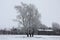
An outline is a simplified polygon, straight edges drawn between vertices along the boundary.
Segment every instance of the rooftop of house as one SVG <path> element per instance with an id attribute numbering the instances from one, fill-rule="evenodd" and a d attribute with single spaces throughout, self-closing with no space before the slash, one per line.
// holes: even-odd
<path id="1" fill-rule="evenodd" d="M 51 29 L 38 29 L 38 31 L 54 31 Z"/>

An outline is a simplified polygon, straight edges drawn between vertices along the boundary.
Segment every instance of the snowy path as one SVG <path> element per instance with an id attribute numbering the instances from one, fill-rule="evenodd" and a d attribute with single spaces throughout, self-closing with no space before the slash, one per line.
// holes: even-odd
<path id="1" fill-rule="evenodd" d="M 0 35 L 0 40 L 60 40 L 60 36 L 54 36 L 42 35 L 34 35 L 34 37 L 26 37 L 26 35 Z"/>

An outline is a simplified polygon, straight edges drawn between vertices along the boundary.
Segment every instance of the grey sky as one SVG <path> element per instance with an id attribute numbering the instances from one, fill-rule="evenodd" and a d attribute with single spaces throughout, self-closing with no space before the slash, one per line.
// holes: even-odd
<path id="1" fill-rule="evenodd" d="M 0 28 L 12 28 L 10 27 L 15 26 L 16 28 L 17 24 L 18 23 L 11 21 L 14 19 L 16 19 L 17 12 L 14 7 L 16 5 L 20 5 L 20 2 L 24 2 L 25 3 L 30 4 L 30 3 L 35 5 L 38 9 L 41 14 L 42 17 L 41 18 L 42 23 L 48 26 L 51 26 L 52 22 L 56 22 L 60 24 L 60 0 L 0 0 Z"/>

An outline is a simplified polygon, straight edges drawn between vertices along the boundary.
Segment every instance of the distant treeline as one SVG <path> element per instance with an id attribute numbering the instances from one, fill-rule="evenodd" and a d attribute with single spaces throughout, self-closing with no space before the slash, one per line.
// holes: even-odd
<path id="1" fill-rule="evenodd" d="M 38 34 L 41 35 L 60 35 L 60 25 L 57 23 L 52 23 L 52 27 L 47 27 L 46 25 L 42 24 L 38 27 L 31 27 L 34 28 L 34 33 L 38 35 Z M 21 34 L 27 34 L 25 32 L 29 30 L 24 30 L 28 27 L 23 27 L 19 29 L 20 28 L 16 28 L 12 27 L 10 30 L 2 29 L 0 29 L 0 34 L 18 34 L 16 35 Z M 36 30 L 36 28 L 37 28 L 37 29 Z M 39 29 L 39 30 L 38 31 L 38 29 Z M 41 29 L 41 30 L 40 31 L 40 29 Z M 48 29 L 48 30 L 47 31 L 47 29 Z M 51 30 L 53 31 L 50 31 Z"/>
<path id="2" fill-rule="evenodd" d="M 21 35 L 25 34 L 25 33 L 21 31 L 22 30 L 15 28 L 10 29 L 12 30 L 0 30 L 0 34 L 12 34 Z M 60 30 L 54 31 L 56 30 L 51 31 L 39 31 L 39 29 L 37 35 L 60 35 Z M 52 28 L 48 28 L 48 30 L 51 29 L 52 30 Z M 44 28 L 43 30 L 45 30 Z"/>
<path id="3" fill-rule="evenodd" d="M 24 33 L 20 32 L 20 29 L 14 28 L 10 29 L 12 30 L 0 30 L 0 34 L 22 34 Z"/>

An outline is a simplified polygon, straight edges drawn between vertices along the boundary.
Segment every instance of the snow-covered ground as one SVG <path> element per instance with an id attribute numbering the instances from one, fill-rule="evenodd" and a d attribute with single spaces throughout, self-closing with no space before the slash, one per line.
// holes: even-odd
<path id="1" fill-rule="evenodd" d="M 51 36 L 49 35 L 50 36 L 46 35 L 34 35 L 34 37 L 26 37 L 26 35 L 0 35 L 0 40 L 60 40 L 60 36 Z"/>

